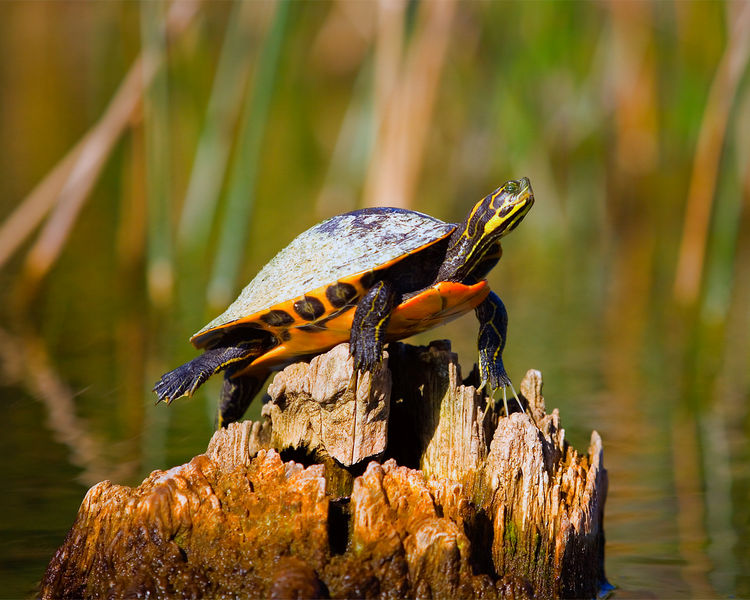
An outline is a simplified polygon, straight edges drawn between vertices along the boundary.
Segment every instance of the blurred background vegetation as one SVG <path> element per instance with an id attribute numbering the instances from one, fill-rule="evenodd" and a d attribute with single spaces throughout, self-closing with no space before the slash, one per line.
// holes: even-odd
<path id="1" fill-rule="evenodd" d="M 186 339 L 223 308 L 264 263 L 297 234 L 327 216 L 368 205 L 402 206 L 459 221 L 474 202 L 509 178 L 530 177 L 538 200 L 522 226 L 505 241 L 505 256 L 489 278 L 511 313 L 506 365 L 516 383 L 529 367 L 543 370 L 548 405 L 560 407 L 570 441 L 584 451 L 592 428 L 603 434 L 610 485 L 605 524 L 607 572 L 619 598 L 750 596 L 748 404 L 750 393 L 750 2 L 644 1 L 559 2 L 343 1 L 151 2 L 0 2 L 0 181 L 0 420 L 4 490 L 0 504 L 0 597 L 29 595 L 70 524 L 87 487 L 104 478 L 135 485 L 153 468 L 169 468 L 204 450 L 213 428 L 217 384 L 206 385 L 194 399 L 156 407 L 150 389 L 160 374 L 195 355 Z M 470 315 L 418 339 L 451 338 L 467 373 L 476 357 L 476 323 Z"/>

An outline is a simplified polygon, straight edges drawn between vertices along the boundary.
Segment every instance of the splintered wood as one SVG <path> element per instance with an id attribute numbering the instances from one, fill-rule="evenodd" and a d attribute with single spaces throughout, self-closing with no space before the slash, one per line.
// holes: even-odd
<path id="1" fill-rule="evenodd" d="M 520 387 L 527 412 L 500 416 L 493 403 L 469 385 L 463 385 L 459 365 L 447 342 L 436 342 L 425 348 L 390 343 L 386 360 L 373 374 L 355 374 L 345 343 L 307 363 L 296 363 L 275 376 L 261 422 L 235 423 L 215 434 L 206 453 L 177 468 L 152 473 L 137 489 L 101 482 L 89 491 L 70 532 L 45 572 L 40 594 L 43 598 L 109 596 L 331 598 L 449 597 L 480 598 L 595 597 L 605 584 L 602 520 L 607 487 L 600 436 L 593 431 L 587 454 L 582 456 L 566 443 L 558 411 L 546 412 L 540 372 L 529 370 Z"/>

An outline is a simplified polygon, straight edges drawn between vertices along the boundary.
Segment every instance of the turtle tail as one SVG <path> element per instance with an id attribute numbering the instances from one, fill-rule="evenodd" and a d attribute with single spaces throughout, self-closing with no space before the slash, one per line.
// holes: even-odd
<path id="1" fill-rule="evenodd" d="M 158 398 L 157 403 L 163 401 L 167 403 L 185 395 L 190 396 L 210 377 L 219 371 L 239 362 L 253 358 L 258 354 L 258 350 L 253 343 L 235 346 L 218 347 L 204 351 L 201 355 L 173 370 L 164 374 L 156 384 L 153 389 Z"/>

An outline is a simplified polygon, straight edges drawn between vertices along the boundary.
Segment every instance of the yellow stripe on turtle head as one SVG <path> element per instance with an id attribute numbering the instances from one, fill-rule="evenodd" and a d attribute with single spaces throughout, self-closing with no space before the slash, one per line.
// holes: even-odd
<path id="1" fill-rule="evenodd" d="M 529 211 L 534 202 L 534 198 L 529 179 L 524 177 L 518 181 L 510 181 L 491 194 L 481 202 L 484 214 L 489 216 L 483 227 L 484 232 L 483 237 L 491 236 L 497 239 L 513 230 Z"/>
<path id="2" fill-rule="evenodd" d="M 456 257 L 453 261 L 453 271 L 443 271 L 444 275 L 460 280 L 473 271 L 481 263 L 486 260 L 488 253 L 497 253 L 499 246 L 499 239 L 515 228 L 529 211 L 534 202 L 534 197 L 528 178 L 508 182 L 484 198 L 474 206 L 461 229 L 461 233 L 449 249 L 449 253 L 453 252 Z"/>

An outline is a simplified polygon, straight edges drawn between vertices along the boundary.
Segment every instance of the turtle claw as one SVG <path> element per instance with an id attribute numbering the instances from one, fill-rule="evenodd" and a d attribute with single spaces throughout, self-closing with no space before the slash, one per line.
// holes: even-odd
<path id="1" fill-rule="evenodd" d="M 499 380 L 498 385 L 494 386 L 489 382 L 487 377 L 483 378 L 477 390 L 480 392 L 487 388 L 487 396 L 494 400 L 495 393 L 500 389 L 502 389 L 503 397 L 503 404 L 506 417 L 510 415 L 507 398 L 507 388 L 510 387 L 512 393 L 521 412 L 525 412 L 525 410 L 515 390 L 515 389 L 507 375 L 503 374 Z M 487 406 L 489 408 L 489 402 Z"/>
<path id="2" fill-rule="evenodd" d="M 530 408 L 528 412 L 527 412 L 520 400 L 510 380 L 508 380 L 506 385 L 502 385 L 503 393 L 503 403 L 505 411 L 506 417 L 510 415 L 507 401 L 507 397 L 506 388 L 510 387 L 512 393 L 521 412 L 528 415 L 533 423 L 538 430 L 539 426 Z"/>
<path id="3" fill-rule="evenodd" d="M 502 393 L 503 405 L 506 417 L 508 417 L 510 413 L 509 414 L 509 409 L 507 401 L 507 394 L 506 390 L 507 386 L 506 385 L 502 385 L 498 388 L 493 389 L 491 394 L 489 394 L 493 400 L 493 404 L 497 404 L 494 401 L 494 395 L 498 389 L 502 389 Z M 488 405 L 489 407 L 489 402 Z"/>
<path id="4" fill-rule="evenodd" d="M 168 406 L 173 401 L 184 396 L 192 397 L 195 392 L 217 369 L 211 364 L 206 368 L 207 358 L 212 351 L 208 351 L 178 368 L 164 374 L 154 386 L 153 390 L 157 395 L 157 404 L 163 400 Z"/>
<path id="5" fill-rule="evenodd" d="M 509 417 L 509 410 L 507 402 L 507 395 L 506 388 L 504 385 L 502 389 L 503 391 L 503 404 L 506 417 Z"/>
<path id="6" fill-rule="evenodd" d="M 522 412 L 525 412 L 524 406 L 522 404 L 512 384 L 509 379 L 507 386 L 510 387 L 517 404 Z M 506 412 L 507 410 L 507 403 L 506 405 Z M 504 395 L 505 393 L 505 388 L 504 390 Z"/>
<path id="7" fill-rule="evenodd" d="M 481 391 L 487 388 L 487 395 L 494 400 L 495 393 L 501 388 L 503 392 L 503 404 L 506 416 L 510 415 L 507 400 L 507 387 L 510 387 L 514 397 L 522 411 L 524 410 L 517 395 L 510 379 L 508 376 L 502 363 L 493 362 L 480 351 L 480 364 L 481 382 L 478 391 Z"/>
<path id="8" fill-rule="evenodd" d="M 177 369 L 163 375 L 161 379 L 154 385 L 153 390 L 157 395 L 156 405 L 163 401 L 168 405 L 174 400 L 183 396 L 191 396 L 198 385 L 190 385 L 191 381 L 181 377 L 182 373 Z"/>
<path id="9" fill-rule="evenodd" d="M 383 362 L 383 347 L 381 343 L 378 347 L 367 343 L 367 340 L 358 335 L 355 339 L 350 342 L 350 354 L 354 360 L 354 372 L 371 372 L 377 369 Z"/>

